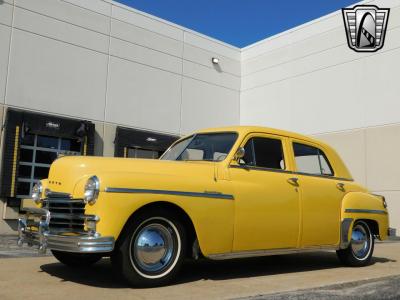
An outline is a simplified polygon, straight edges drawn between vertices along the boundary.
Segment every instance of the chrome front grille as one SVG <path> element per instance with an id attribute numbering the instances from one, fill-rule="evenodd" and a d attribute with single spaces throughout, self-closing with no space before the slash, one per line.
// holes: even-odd
<path id="1" fill-rule="evenodd" d="M 50 211 L 50 219 L 49 228 L 50 232 L 73 232 L 80 233 L 84 232 L 84 223 L 87 216 L 85 216 L 85 202 L 81 199 L 73 199 L 57 197 L 53 197 L 44 199 L 43 204 L 43 208 Z"/>

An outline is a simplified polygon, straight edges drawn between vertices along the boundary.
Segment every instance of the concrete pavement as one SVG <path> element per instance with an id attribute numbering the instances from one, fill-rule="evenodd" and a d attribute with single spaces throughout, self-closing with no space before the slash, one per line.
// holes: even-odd
<path id="1" fill-rule="evenodd" d="M 275 299 L 285 299 L 291 295 L 297 300 L 299 295 L 330 295 L 329 286 L 336 285 L 330 289 L 343 290 L 339 285 L 351 282 L 350 289 L 358 284 L 374 284 L 384 281 L 383 285 L 393 283 L 399 286 L 400 264 L 400 242 L 377 244 L 372 266 L 361 268 L 346 268 L 339 263 L 334 252 L 321 252 L 229 261 L 206 261 L 187 263 L 177 281 L 169 286 L 149 289 L 133 289 L 128 287 L 113 274 L 108 259 L 104 259 L 90 268 L 84 269 L 70 269 L 57 262 L 53 257 L 7 258 L 0 259 L 0 299 L 21 299 L 25 298 L 58 299 L 101 299 L 106 298 L 127 299 L 232 299 L 236 298 Z M 361 296 L 369 291 L 365 287 L 355 291 Z M 298 291 L 297 297 L 292 295 L 293 291 Z"/>

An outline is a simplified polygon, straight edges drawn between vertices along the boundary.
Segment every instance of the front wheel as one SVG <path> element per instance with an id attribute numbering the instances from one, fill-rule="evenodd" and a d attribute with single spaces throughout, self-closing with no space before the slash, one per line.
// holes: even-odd
<path id="1" fill-rule="evenodd" d="M 337 251 L 338 258 L 346 265 L 354 267 L 358 267 L 365 266 L 370 264 L 374 248 L 374 238 L 372 234 L 371 230 L 369 226 L 366 222 L 362 221 L 356 221 L 353 226 L 351 236 L 351 240 L 349 246 L 345 249 L 341 249 Z"/>
<path id="2" fill-rule="evenodd" d="M 84 267 L 89 266 L 99 261 L 102 257 L 103 256 L 98 254 L 76 253 L 72 253 L 53 250 L 51 250 L 52 253 L 57 260 L 66 265 L 72 267 Z"/>
<path id="3" fill-rule="evenodd" d="M 174 214 L 161 210 L 152 210 L 139 215 L 128 224 L 117 248 L 111 257 L 113 265 L 117 272 L 123 275 L 126 280 L 133 286 L 142 287 L 148 287 L 164 285 L 174 278 L 178 272 L 183 262 L 185 255 L 185 249 L 186 241 L 184 228 Z"/>

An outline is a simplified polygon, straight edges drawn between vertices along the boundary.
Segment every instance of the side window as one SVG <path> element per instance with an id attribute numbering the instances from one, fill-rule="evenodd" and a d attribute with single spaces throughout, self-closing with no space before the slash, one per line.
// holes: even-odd
<path id="1" fill-rule="evenodd" d="M 255 137 L 257 138 L 252 138 L 246 143 L 245 147 L 245 155 L 243 158 L 243 163 L 247 165 L 273 169 L 279 169 L 281 170 L 285 169 L 282 142 L 277 139 L 263 138 Z"/>
<path id="2" fill-rule="evenodd" d="M 333 176 L 333 171 L 329 162 L 326 156 L 323 151 L 315 147 L 298 143 L 293 143 L 294 152 L 297 169 L 300 172 L 311 174 Z"/>

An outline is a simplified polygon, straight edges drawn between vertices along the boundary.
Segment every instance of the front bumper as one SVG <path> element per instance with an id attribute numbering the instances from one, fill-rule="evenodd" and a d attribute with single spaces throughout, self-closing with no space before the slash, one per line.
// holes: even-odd
<path id="1" fill-rule="evenodd" d="M 25 242 L 28 246 L 37 246 L 40 253 L 45 253 L 47 249 L 69 252 L 80 253 L 102 253 L 111 252 L 114 248 L 114 244 L 115 242 L 113 237 L 101 237 L 97 232 L 85 233 L 55 233 L 51 232 L 49 227 L 51 216 L 51 214 L 49 210 L 37 208 L 26 209 L 26 215 L 18 220 L 18 230 L 19 236 L 18 241 L 18 245 L 22 247 Z"/>

